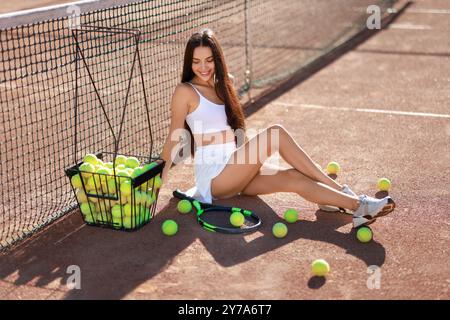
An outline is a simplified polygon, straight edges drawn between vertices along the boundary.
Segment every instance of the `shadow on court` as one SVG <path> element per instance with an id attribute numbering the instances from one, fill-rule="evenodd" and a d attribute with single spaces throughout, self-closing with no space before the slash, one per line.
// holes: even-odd
<path id="1" fill-rule="evenodd" d="M 60 223 L 41 233 L 17 249 L 0 257 L 0 278 L 5 279 L 13 279 L 14 286 L 29 285 L 54 290 L 62 299 L 121 299 L 151 278 L 158 276 L 165 277 L 164 272 L 183 250 L 187 250 L 193 242 L 199 240 L 212 257 L 220 266 L 227 268 L 247 261 L 299 239 L 307 239 L 331 243 L 342 248 L 368 265 L 383 265 L 385 258 L 385 251 L 382 245 L 376 242 L 365 244 L 358 243 L 352 234 L 339 233 L 336 229 L 345 224 L 351 223 L 351 217 L 343 214 L 326 213 L 321 211 L 316 212 L 317 221 L 300 220 L 294 224 L 289 224 L 289 234 L 283 239 L 276 239 L 271 232 L 272 225 L 281 220 L 273 210 L 258 197 L 236 197 L 219 203 L 227 205 L 231 204 L 253 210 L 259 214 L 263 221 L 259 236 L 250 241 L 246 240 L 247 235 L 231 235 L 208 232 L 197 224 L 194 213 L 183 215 L 176 212 L 176 205 L 179 200 L 173 198 L 148 225 L 135 232 L 123 232 L 83 225 L 78 212 L 71 215 Z M 81 272 L 81 290 L 71 290 L 65 285 L 72 274 L 67 272 L 67 268 L 74 265 L 79 267 Z M 160 229 L 162 221 L 172 218 L 176 220 L 179 226 L 179 231 L 175 237 L 164 236 Z M 311 279 L 307 286 L 318 288 L 325 283 Z"/>

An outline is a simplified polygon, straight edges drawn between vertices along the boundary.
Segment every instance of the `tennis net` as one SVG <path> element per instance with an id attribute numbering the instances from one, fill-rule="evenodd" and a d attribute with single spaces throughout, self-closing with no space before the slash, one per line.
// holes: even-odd
<path id="1" fill-rule="evenodd" d="M 146 90 L 149 100 L 153 139 L 153 156 L 157 156 L 161 151 L 169 124 L 169 106 L 172 91 L 180 79 L 184 48 L 190 35 L 204 27 L 214 30 L 223 47 L 226 59 L 242 101 L 254 90 L 270 87 L 277 84 L 364 29 L 369 5 L 378 5 L 384 15 L 396 0 L 171 0 L 157 1 L 91 0 L 72 4 L 0 15 L 0 105 L 0 175 L 1 179 L 0 230 L 1 249 L 5 248 L 61 217 L 76 207 L 76 202 L 63 170 L 81 159 L 74 159 L 74 107 L 76 48 L 69 26 L 74 14 L 79 14 L 79 23 L 101 27 L 132 28 L 141 30 L 140 49 Z M 126 89 L 131 64 L 132 40 L 116 35 L 92 35 L 80 37 L 79 42 L 85 53 L 86 60 L 92 69 L 111 119 L 113 128 L 118 128 L 122 102 L 117 95 Z M 98 106 L 94 90 L 87 85 L 79 84 L 79 127 L 79 155 L 112 146 L 107 122 Z M 126 149 L 128 154 L 147 154 L 149 149 L 147 122 L 142 112 L 143 96 L 137 81 L 131 88 L 120 148 Z"/>

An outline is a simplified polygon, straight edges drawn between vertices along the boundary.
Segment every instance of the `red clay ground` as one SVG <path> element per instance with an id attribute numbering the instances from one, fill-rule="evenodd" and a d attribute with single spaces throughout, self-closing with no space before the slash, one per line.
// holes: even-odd
<path id="1" fill-rule="evenodd" d="M 354 237 L 349 216 L 318 211 L 317 207 L 295 194 L 283 193 L 258 197 L 238 197 L 221 202 L 256 210 L 265 222 L 259 232 L 244 237 L 209 233 L 200 228 L 192 215 L 181 215 L 176 212 L 176 201 L 170 197 L 174 188 L 185 189 L 191 185 L 193 166 L 188 164 L 177 166 L 171 171 L 170 180 L 162 189 L 158 205 L 159 214 L 154 221 L 136 233 L 125 233 L 84 226 L 78 213 L 74 213 L 7 254 L 0 256 L 0 299 L 333 299 L 449 299 L 450 269 L 447 262 L 450 233 L 448 176 L 450 124 L 448 104 L 450 96 L 450 45 L 447 38 L 450 28 L 450 2 L 441 0 L 416 1 L 389 27 L 253 113 L 248 118 L 248 128 L 261 129 L 273 123 L 282 123 L 308 153 L 323 166 L 330 160 L 339 161 L 343 170 L 337 180 L 350 184 L 359 193 L 376 194 L 376 180 L 384 175 L 393 181 L 391 195 L 397 202 L 397 211 L 373 224 L 374 241 L 368 244 L 358 243 Z M 279 220 L 284 210 L 291 207 L 300 210 L 301 220 L 290 226 L 286 239 L 275 239 L 271 233 L 271 226 Z M 310 276 L 310 262 L 322 257 L 330 263 L 332 270 L 325 281 Z M 81 290 L 70 290 L 65 285 L 69 275 L 66 271 L 71 264 L 81 267 Z M 179 225 L 179 233 L 171 238 L 162 235 L 160 228 L 162 221 L 169 218 L 175 219 Z M 380 289 L 369 289 L 367 268 L 372 265 L 380 267 Z"/>

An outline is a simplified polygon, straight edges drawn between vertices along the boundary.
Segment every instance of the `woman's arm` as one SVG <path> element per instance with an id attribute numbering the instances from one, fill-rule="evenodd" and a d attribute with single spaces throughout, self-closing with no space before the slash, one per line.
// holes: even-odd
<path id="1" fill-rule="evenodd" d="M 172 155 L 176 155 L 179 150 L 180 135 L 174 135 L 174 132 L 178 129 L 184 129 L 184 125 L 187 114 L 189 109 L 188 104 L 188 99 L 191 93 L 189 88 L 184 84 L 178 84 L 174 91 L 172 98 L 170 107 L 171 111 L 171 119 L 169 132 L 166 139 L 161 156 L 162 159 L 165 160 L 165 165 L 164 169 L 162 173 L 162 179 L 164 184 L 167 181 L 168 173 L 172 165 L 173 161 Z M 174 150 L 175 147 L 178 150 Z"/>

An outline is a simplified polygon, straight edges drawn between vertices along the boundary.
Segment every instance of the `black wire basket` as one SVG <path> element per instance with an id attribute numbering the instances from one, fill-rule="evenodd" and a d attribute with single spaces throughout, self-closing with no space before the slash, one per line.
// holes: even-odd
<path id="1" fill-rule="evenodd" d="M 66 173 L 70 180 L 73 191 L 77 199 L 81 215 L 86 223 L 91 225 L 123 230 L 136 230 L 149 222 L 155 215 L 157 201 L 161 184 L 161 176 L 164 165 L 164 161 L 160 159 L 151 159 L 151 161 L 144 157 L 120 155 L 114 159 L 114 154 L 105 152 L 96 154 L 96 158 L 107 166 L 90 173 L 89 166 L 83 166 L 83 161 L 70 168 L 66 169 Z M 138 159 L 141 165 L 132 171 L 127 169 L 121 170 L 121 164 L 115 165 L 122 158 L 131 158 Z"/>
<path id="2" fill-rule="evenodd" d="M 140 30 L 116 28 L 83 25 L 73 29 L 72 33 L 76 46 L 76 81 L 74 109 L 75 113 L 74 156 L 76 164 L 65 170 L 76 198 L 83 220 L 89 225 L 127 231 L 137 230 L 152 220 L 156 213 L 157 200 L 162 182 L 161 177 L 165 162 L 161 158 L 153 157 L 153 142 L 148 104 L 146 96 L 142 68 L 139 53 L 139 46 Z M 123 34 L 131 36 L 134 42 L 133 60 L 128 81 L 128 88 L 124 101 L 118 136 L 114 131 L 90 69 L 82 50 L 78 38 L 79 32 L 86 33 L 91 32 L 113 34 Z M 95 93 L 96 99 L 102 109 L 112 135 L 113 151 L 99 151 L 95 153 L 86 154 L 82 161 L 78 161 L 78 114 L 79 61 L 82 61 Z M 119 146 L 133 74 L 136 68 L 140 74 L 140 82 L 144 100 L 150 139 L 150 156 L 119 154 Z"/>

